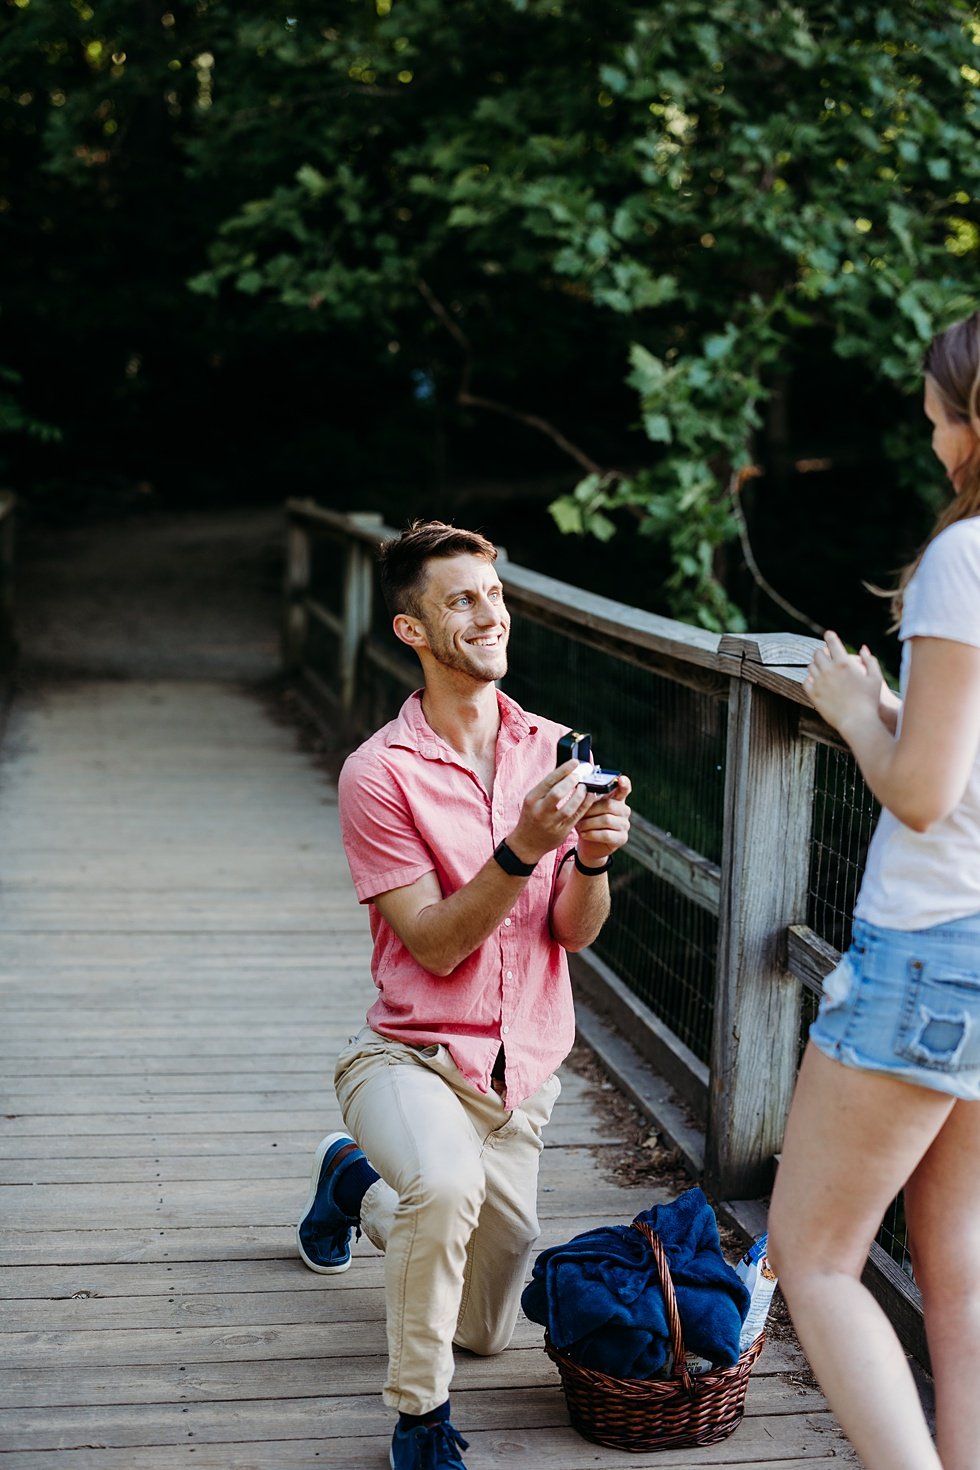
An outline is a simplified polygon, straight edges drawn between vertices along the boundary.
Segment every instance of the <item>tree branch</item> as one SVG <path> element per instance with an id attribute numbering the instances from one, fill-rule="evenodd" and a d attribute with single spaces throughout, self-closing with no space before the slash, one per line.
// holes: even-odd
<path id="1" fill-rule="evenodd" d="M 821 639 L 824 634 L 824 629 L 777 592 L 763 575 L 756 560 L 750 539 L 748 527 L 740 499 L 741 490 L 745 481 L 761 473 L 757 466 L 753 465 L 732 473 L 728 485 L 728 492 L 746 565 L 755 582 L 766 595 L 791 617 L 809 628 Z"/>
<path id="2" fill-rule="evenodd" d="M 479 408 L 508 417 L 544 434 L 588 473 L 597 475 L 606 483 L 625 478 L 621 471 L 602 468 L 584 451 L 570 441 L 557 427 L 538 415 L 529 413 L 471 392 L 472 348 L 468 338 L 425 280 L 420 277 L 416 282 L 418 290 L 436 317 L 453 338 L 462 353 L 463 360 L 459 387 L 456 394 L 456 402 L 462 406 Z"/>

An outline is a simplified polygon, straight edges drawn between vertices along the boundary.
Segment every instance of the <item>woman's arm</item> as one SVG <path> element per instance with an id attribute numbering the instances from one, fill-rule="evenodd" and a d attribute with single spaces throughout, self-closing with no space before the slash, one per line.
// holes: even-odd
<path id="1" fill-rule="evenodd" d="M 902 699 L 882 680 L 878 709 L 878 716 L 882 724 L 890 734 L 894 735 L 897 730 L 898 718 L 902 708 Z M 870 651 L 864 646 L 861 651 L 862 655 L 866 654 L 871 658 Z"/>
<path id="2" fill-rule="evenodd" d="M 841 734 L 851 748 L 868 785 L 884 807 L 913 830 L 924 831 L 949 814 L 962 798 L 980 743 L 980 649 L 947 639 L 922 637 L 912 639 L 911 663 L 899 738 L 890 732 L 880 715 L 883 681 L 878 663 L 865 648 L 859 657 L 848 655 L 836 633 L 827 632 L 824 647 L 816 651 L 804 685 L 819 713 Z"/>

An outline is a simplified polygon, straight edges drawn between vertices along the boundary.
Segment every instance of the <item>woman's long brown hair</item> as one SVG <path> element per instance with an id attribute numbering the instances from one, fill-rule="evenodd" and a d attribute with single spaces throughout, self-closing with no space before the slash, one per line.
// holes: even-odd
<path id="1" fill-rule="evenodd" d="M 969 425 L 974 434 L 974 446 L 968 457 L 950 473 L 956 493 L 951 501 L 941 512 L 928 538 L 915 557 L 900 573 L 898 585 L 891 595 L 892 628 L 897 628 L 901 620 L 905 589 L 918 567 L 927 547 L 941 532 L 954 523 L 980 514 L 980 310 L 935 336 L 927 351 L 924 362 L 924 374 L 949 418 Z"/>

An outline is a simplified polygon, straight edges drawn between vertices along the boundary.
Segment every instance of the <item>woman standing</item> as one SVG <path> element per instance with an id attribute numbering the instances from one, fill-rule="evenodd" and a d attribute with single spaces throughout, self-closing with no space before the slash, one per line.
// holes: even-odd
<path id="1" fill-rule="evenodd" d="M 802 1345 L 837 1417 L 870 1470 L 975 1470 L 980 1462 L 980 748 L 980 311 L 935 338 L 926 356 L 924 408 L 933 427 L 932 446 L 955 491 L 923 552 L 903 574 L 894 604 L 902 645 L 901 700 L 888 690 L 868 649 L 852 657 L 832 631 L 813 657 L 804 686 L 820 715 L 844 737 L 882 808 L 855 911 L 853 943 L 829 977 L 800 1071 L 770 1213 L 770 1251 Z M 888 1321 L 859 1278 L 888 1204 L 903 1188 L 914 1270 L 922 1295 L 936 1389 L 937 1445 L 932 1442 L 903 1351 Z"/>

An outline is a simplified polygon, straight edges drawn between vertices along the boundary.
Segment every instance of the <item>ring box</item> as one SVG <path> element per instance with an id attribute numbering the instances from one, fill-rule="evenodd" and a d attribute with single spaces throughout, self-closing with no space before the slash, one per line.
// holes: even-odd
<path id="1" fill-rule="evenodd" d="M 574 773 L 577 782 L 584 785 L 587 791 L 600 795 L 612 793 L 618 783 L 620 772 L 600 767 L 592 761 L 591 737 L 588 733 L 569 731 L 558 740 L 556 765 L 561 765 L 573 758 L 579 761 L 579 769 Z"/>

